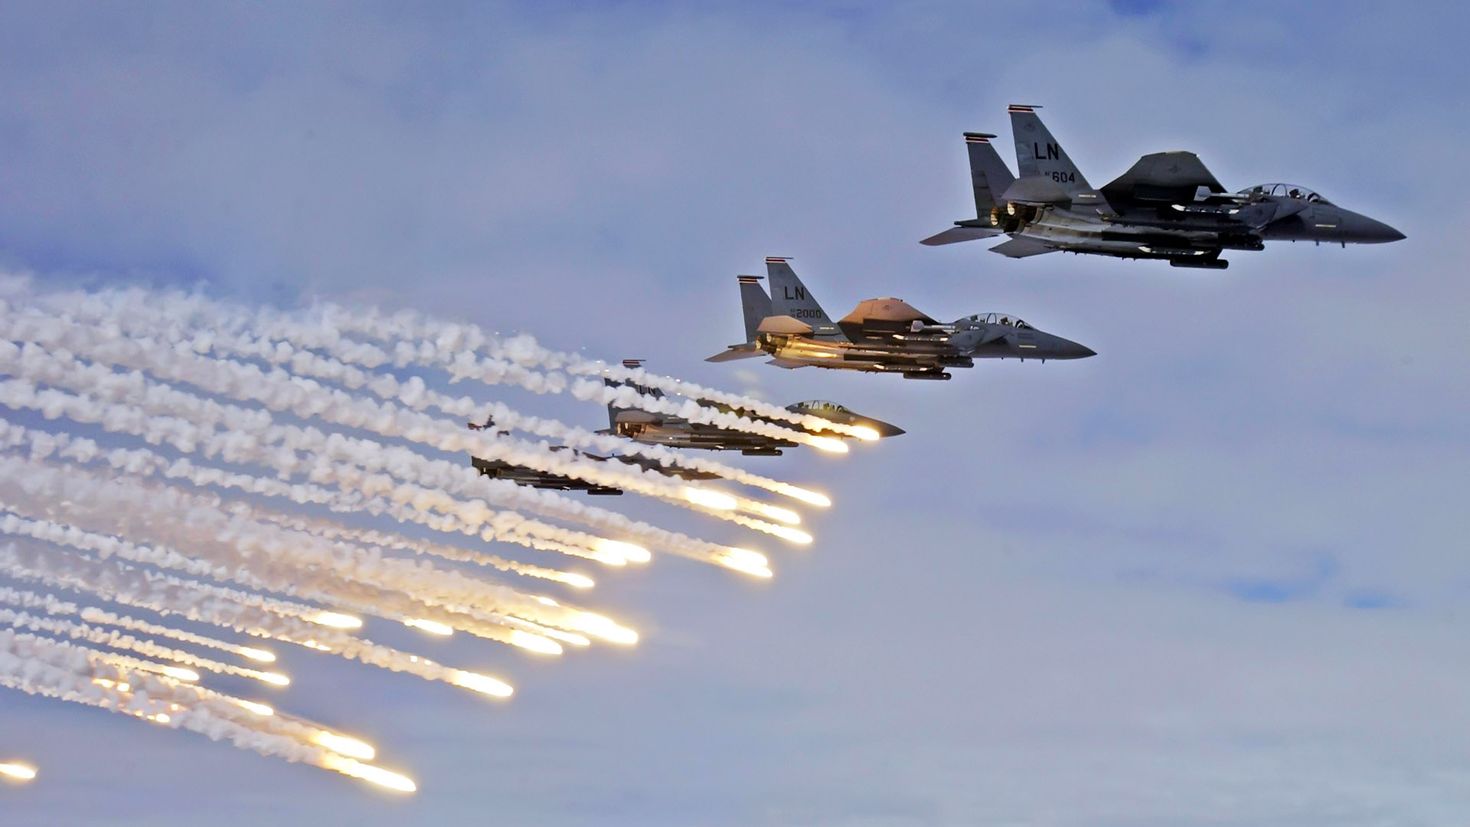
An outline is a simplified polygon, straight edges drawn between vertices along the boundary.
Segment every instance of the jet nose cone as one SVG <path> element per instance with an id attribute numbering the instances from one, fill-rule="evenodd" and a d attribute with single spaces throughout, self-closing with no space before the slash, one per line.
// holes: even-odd
<path id="1" fill-rule="evenodd" d="M 1095 351 L 1079 343 L 1064 339 L 1060 339 L 1057 344 L 1056 351 L 1057 355 L 1053 358 L 1066 359 L 1079 359 L 1091 357 L 1096 355 Z"/>
<path id="2" fill-rule="evenodd" d="M 904 434 L 905 430 L 890 423 L 875 419 L 861 418 L 854 423 L 866 426 L 876 431 L 882 437 L 890 437 Z"/>
<path id="3" fill-rule="evenodd" d="M 1353 215 L 1345 223 L 1344 229 L 1349 241 L 1354 241 L 1360 243 L 1385 243 L 1397 241 L 1406 238 L 1404 234 L 1388 224 L 1360 215 Z"/>
<path id="4" fill-rule="evenodd" d="M 1370 219 L 1366 219 L 1366 226 L 1363 231 L 1364 239 L 1367 243 L 1386 243 L 1401 240 L 1406 237 L 1403 233 L 1385 223 Z"/>

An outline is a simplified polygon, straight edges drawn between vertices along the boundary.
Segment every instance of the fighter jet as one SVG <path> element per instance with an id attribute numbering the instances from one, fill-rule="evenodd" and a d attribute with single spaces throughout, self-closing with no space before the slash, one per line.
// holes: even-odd
<path id="1" fill-rule="evenodd" d="M 611 403 L 607 406 L 610 427 L 598 433 L 618 435 L 643 444 L 681 448 L 725 451 L 738 450 L 745 455 L 780 456 L 784 449 L 798 444 L 788 440 L 690 421 L 685 418 L 633 408 L 623 408 Z M 842 424 L 867 426 L 884 438 L 904 434 L 904 430 L 887 422 L 859 415 L 839 404 L 823 400 L 814 400 L 787 405 L 785 410 L 818 417 Z M 774 421 L 750 411 L 700 399 L 701 404 L 757 420 Z M 662 397 L 662 390 L 604 378 L 604 382 L 611 387 L 629 386 L 646 395 Z M 845 438 L 844 434 L 833 431 L 804 429 L 835 438 Z M 641 360 L 623 360 L 624 367 L 641 368 Z"/>
<path id="2" fill-rule="evenodd" d="M 972 367 L 976 358 L 1073 359 L 1094 356 L 1095 352 L 1079 344 L 1039 330 L 1009 313 L 975 314 L 944 325 L 896 297 L 862 300 L 851 313 L 834 323 L 795 274 L 785 257 L 766 258 L 771 293 L 767 296 L 758 276 L 738 276 L 748 340 L 706 359 L 715 362 L 769 355 L 769 363 L 783 368 L 814 367 L 900 374 L 907 379 L 950 380 L 947 368 Z"/>
<path id="3" fill-rule="evenodd" d="M 541 471 L 501 460 L 490 460 L 471 456 L 471 463 L 481 476 L 486 476 L 496 479 L 502 479 L 534 488 L 567 491 L 583 491 L 591 495 L 620 495 L 624 492 L 619 488 L 600 485 L 576 478 Z"/>
<path id="4" fill-rule="evenodd" d="M 540 489 L 571 491 L 583 491 L 591 495 L 622 495 L 623 489 L 602 485 L 577 478 L 540 470 L 502 460 L 493 460 L 471 456 L 471 463 L 481 476 L 508 480 L 518 484 Z M 716 475 L 691 469 L 666 467 L 647 457 L 625 456 L 606 457 L 574 450 L 565 446 L 551 446 L 551 451 L 570 451 L 576 456 L 600 462 L 616 461 L 687 480 L 713 479 Z M 470 430 L 488 430 L 498 435 L 508 435 L 509 431 L 496 428 L 493 418 L 487 418 L 484 424 L 468 423 Z"/>
<path id="5" fill-rule="evenodd" d="M 1389 225 L 1337 206 L 1306 187 L 1282 183 L 1262 184 L 1229 194 L 1194 153 L 1179 151 L 1145 154 L 1125 174 L 1095 191 L 1030 106 L 1009 106 L 1020 177 L 1013 176 L 990 142 L 995 135 L 965 132 L 977 215 L 920 242 L 932 246 L 1008 235 L 1010 239 L 990 249 L 1007 257 L 1022 258 L 1058 251 L 1126 258 L 1162 259 L 1177 267 L 1225 269 L 1229 262 L 1220 256 L 1224 250 L 1262 250 L 1267 240 L 1311 241 L 1318 243 L 1385 243 L 1406 237 Z"/>

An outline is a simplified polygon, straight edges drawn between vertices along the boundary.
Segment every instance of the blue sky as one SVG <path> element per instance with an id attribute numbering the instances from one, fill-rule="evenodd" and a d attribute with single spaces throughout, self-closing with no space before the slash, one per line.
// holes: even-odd
<path id="1" fill-rule="evenodd" d="M 504 707 L 298 654 L 289 708 L 364 731 L 423 781 L 415 799 L 388 802 L 342 780 L 104 714 L 0 695 L 0 745 L 38 760 L 43 781 L 0 791 L 6 824 L 435 823 L 452 820 L 537 825 L 1342 825 L 1455 823 L 1470 806 L 1463 499 L 1470 484 L 1470 290 L 1464 277 L 1466 12 L 1454 4 L 1117 3 L 977 4 L 461 4 L 422 9 L 396 4 L 0 5 L 0 266 L 57 282 L 203 284 L 219 295 L 288 304 L 324 297 L 422 309 L 612 359 L 637 355 L 659 370 L 783 402 L 826 396 L 905 427 L 908 435 L 847 458 L 793 457 L 751 465 L 828 486 L 837 502 L 809 551 L 778 554 L 775 582 L 755 586 L 673 559 L 599 587 L 598 601 L 646 632 L 641 647 L 538 664 L 454 642 L 429 654 L 504 668 L 520 692 Z M 1280 244 L 1215 273 L 1057 255 L 1010 262 L 975 244 L 933 249 L 916 244 L 970 209 L 961 131 L 1007 132 L 1009 102 L 1043 104 L 1048 125 L 1095 184 L 1111 179 L 1146 151 L 1193 149 L 1228 188 L 1295 180 L 1406 232 L 1399 244 L 1349 249 Z M 765 254 L 785 254 L 833 313 L 872 295 L 898 295 L 938 318 L 1002 309 L 1099 351 L 1083 363 L 982 365 L 943 384 L 702 363 L 741 334 L 733 274 L 758 271 Z M 549 412 L 594 426 L 601 411 L 566 405 Z"/>

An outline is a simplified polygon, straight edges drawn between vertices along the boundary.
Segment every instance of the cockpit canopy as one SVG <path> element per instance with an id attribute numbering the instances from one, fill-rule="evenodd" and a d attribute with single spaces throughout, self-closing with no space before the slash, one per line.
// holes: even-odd
<path id="1" fill-rule="evenodd" d="M 1005 313 L 984 313 L 966 317 L 968 321 L 981 324 L 995 324 L 1022 329 L 1034 329 L 1028 324 L 1014 315 Z"/>
<path id="2" fill-rule="evenodd" d="M 1266 196 L 1285 197 L 1315 203 L 1330 204 L 1332 203 L 1316 192 L 1304 186 L 1286 183 L 1270 183 L 1255 186 L 1241 191 L 1236 194 L 1249 197 L 1254 196 Z"/>
<path id="3" fill-rule="evenodd" d="M 822 400 L 810 400 L 789 405 L 786 409 L 795 412 L 804 412 L 818 414 L 848 413 L 848 409 L 841 405 L 830 401 Z"/>

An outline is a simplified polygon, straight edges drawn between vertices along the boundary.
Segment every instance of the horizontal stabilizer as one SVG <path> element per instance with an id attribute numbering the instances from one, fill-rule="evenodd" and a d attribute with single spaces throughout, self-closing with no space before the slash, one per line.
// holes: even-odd
<path id="1" fill-rule="evenodd" d="M 760 356 L 762 352 L 758 345 L 752 341 L 738 345 L 733 345 L 721 352 L 709 357 L 705 361 L 718 363 Z"/>
<path id="2" fill-rule="evenodd" d="M 1014 238 L 989 249 L 989 250 L 1011 258 L 1022 258 L 1056 252 L 1057 248 L 1050 247 L 1040 242 L 1024 238 Z"/>
<path id="3" fill-rule="evenodd" d="M 657 414 L 639 409 L 625 409 L 617 412 L 615 419 L 618 424 L 635 424 L 642 425 L 657 424 L 663 420 L 663 415 Z"/>
<path id="4" fill-rule="evenodd" d="M 764 318 L 757 327 L 757 332 L 763 334 L 794 336 L 810 336 L 813 332 L 812 326 L 788 315 L 779 315 Z"/>
<path id="5" fill-rule="evenodd" d="M 1072 202 L 1071 192 L 1062 185 L 1042 176 L 1030 176 L 1017 179 L 1004 192 L 1002 200 L 1008 203 L 1020 203 L 1036 205 L 1065 204 Z"/>
<path id="6" fill-rule="evenodd" d="M 985 239 L 995 237 L 1001 233 L 996 229 L 972 227 L 953 227 L 923 240 L 919 243 L 928 246 L 938 246 L 968 241 Z"/>

